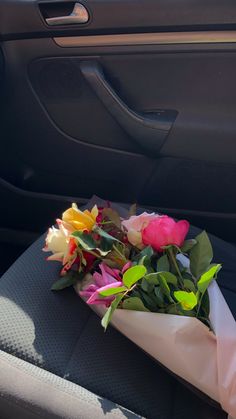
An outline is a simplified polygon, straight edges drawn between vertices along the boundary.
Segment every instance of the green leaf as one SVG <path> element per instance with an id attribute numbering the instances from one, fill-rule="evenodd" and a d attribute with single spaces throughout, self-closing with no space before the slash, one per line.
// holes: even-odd
<path id="1" fill-rule="evenodd" d="M 143 256 L 142 259 L 139 260 L 138 265 L 142 265 L 146 268 L 148 273 L 152 273 L 153 271 L 152 265 L 151 262 L 151 258 L 150 258 L 146 255 L 147 256 Z"/>
<path id="2" fill-rule="evenodd" d="M 190 240 L 186 240 L 181 248 L 181 252 L 184 253 L 186 253 L 190 251 L 197 243 L 198 242 L 194 239 L 188 239 Z"/>
<path id="3" fill-rule="evenodd" d="M 153 284 L 148 281 L 147 280 L 145 276 L 142 280 L 141 284 L 141 288 L 146 292 L 149 294 L 153 292 L 154 286 L 154 284 Z"/>
<path id="4" fill-rule="evenodd" d="M 117 211 L 116 211 L 111 208 L 104 208 L 102 212 L 103 216 L 108 218 L 117 228 L 121 229 L 121 219 Z"/>
<path id="5" fill-rule="evenodd" d="M 119 242 L 119 240 L 108 233 L 99 227 L 96 227 L 93 231 L 97 233 L 101 237 L 100 246 L 101 253 L 105 255 L 112 249 L 114 242 Z"/>
<path id="6" fill-rule="evenodd" d="M 124 296 L 123 294 L 119 294 L 113 301 L 110 306 L 107 310 L 101 321 L 101 323 L 105 330 L 107 329 L 108 325 L 111 320 L 113 314 L 116 309 Z"/>
<path id="7" fill-rule="evenodd" d="M 96 249 L 97 245 L 95 241 L 92 236 L 92 235 L 89 234 L 81 231 L 74 231 L 76 232 L 72 233 L 72 236 L 75 237 L 84 250 L 88 250 L 87 251 Z"/>
<path id="8" fill-rule="evenodd" d="M 166 280 L 165 275 L 164 277 L 163 273 L 160 273 L 158 277 L 159 281 L 160 287 L 164 295 L 168 298 L 170 302 L 173 302 L 173 300 L 170 293 L 170 289 Z"/>
<path id="9" fill-rule="evenodd" d="M 220 264 L 215 264 L 217 265 L 212 265 L 208 271 L 203 274 L 202 275 L 199 280 L 197 284 L 197 287 L 199 291 L 200 291 L 203 295 L 212 281 L 214 279 L 221 268 L 223 266 Z"/>
<path id="10" fill-rule="evenodd" d="M 120 241 L 116 238 L 112 236 L 104 230 L 97 226 L 96 226 L 93 231 L 100 235 L 102 237 L 108 240 L 113 241 L 119 242 Z"/>
<path id="11" fill-rule="evenodd" d="M 134 259 L 138 261 L 140 261 L 144 256 L 148 256 L 146 257 L 151 258 L 153 255 L 153 250 L 151 246 L 148 246 L 146 247 L 140 252 L 138 254 Z"/>
<path id="12" fill-rule="evenodd" d="M 170 272 L 155 272 L 157 273 L 152 273 L 145 275 L 145 279 L 151 284 L 157 285 L 161 283 L 160 282 L 159 280 L 160 274 L 166 281 L 166 282 L 176 286 L 178 285 L 178 281 L 176 276 Z"/>
<path id="13" fill-rule="evenodd" d="M 159 284 L 158 275 L 158 273 L 152 273 L 145 275 L 145 277 L 146 281 L 150 284 L 157 285 Z"/>
<path id="14" fill-rule="evenodd" d="M 106 290 L 99 292 L 99 296 L 100 295 L 104 297 L 111 296 L 122 292 L 127 291 L 127 288 L 123 286 L 119 287 L 116 287 L 110 288 Z"/>
<path id="15" fill-rule="evenodd" d="M 131 297 L 129 298 L 124 300 L 122 304 L 123 309 L 139 311 L 142 311 L 149 312 L 149 311 L 144 305 L 141 299 L 137 297 Z"/>
<path id="16" fill-rule="evenodd" d="M 192 292 L 180 291 L 175 291 L 174 294 L 174 296 L 179 303 L 180 303 L 183 310 L 188 311 L 192 310 L 197 304 L 197 299 L 196 295 Z"/>
<path id="17" fill-rule="evenodd" d="M 207 234 L 204 230 L 203 232 L 199 234 L 196 238 L 197 243 L 196 244 L 192 249 L 190 253 L 190 269 L 195 278 L 199 279 L 201 275 L 208 269 L 213 257 L 213 252 L 211 244 Z"/>
<path id="18" fill-rule="evenodd" d="M 100 245 L 99 244 L 100 249 L 99 249 L 102 254 L 102 255 L 106 255 L 112 250 L 113 244 L 114 242 L 105 238 L 101 238 Z"/>
<path id="19" fill-rule="evenodd" d="M 141 290 L 139 290 L 139 294 L 141 299 L 144 301 L 145 305 L 150 311 L 155 312 L 157 308 L 157 304 L 156 302 L 155 295 L 153 294 L 148 294 Z M 136 292 L 135 293 L 136 295 Z"/>
<path id="20" fill-rule="evenodd" d="M 157 262 L 157 271 L 168 271 L 170 270 L 170 266 L 169 262 L 168 257 L 169 256 L 165 255 L 161 257 L 160 257 Z"/>
<path id="21" fill-rule="evenodd" d="M 184 284 L 184 288 L 195 293 L 196 291 L 195 285 L 192 280 L 188 279 L 185 279 L 183 280 Z"/>
<path id="22" fill-rule="evenodd" d="M 77 281 L 80 277 L 78 274 L 72 271 L 70 271 L 65 275 L 60 278 L 55 282 L 53 284 L 51 288 L 51 290 L 56 291 L 58 291 L 71 286 L 75 285 Z"/>
<path id="23" fill-rule="evenodd" d="M 147 270 L 146 270 L 145 266 L 141 265 L 137 265 L 130 268 L 124 273 L 123 278 L 123 282 L 126 287 L 130 289 L 134 284 L 142 278 L 143 278 L 146 273 Z"/>
<path id="24" fill-rule="evenodd" d="M 209 318 L 210 308 L 210 304 L 208 291 L 207 291 L 202 295 L 201 304 L 201 312 L 203 312 L 205 318 L 207 319 Z"/>
<path id="25" fill-rule="evenodd" d="M 162 290 L 160 286 L 156 287 L 155 287 L 154 291 L 155 297 L 156 302 L 159 307 L 163 307 L 165 306 L 164 297 Z"/>
<path id="26" fill-rule="evenodd" d="M 162 280 L 164 278 L 166 282 L 171 284 L 175 286 L 179 285 L 178 284 L 178 281 L 176 276 L 170 272 L 158 272 L 157 274 L 159 281 L 160 283 L 160 279 L 159 278 L 162 277 Z"/>

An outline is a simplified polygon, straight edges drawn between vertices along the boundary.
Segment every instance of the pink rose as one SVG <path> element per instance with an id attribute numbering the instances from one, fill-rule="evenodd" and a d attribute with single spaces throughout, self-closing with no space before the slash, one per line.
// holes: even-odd
<path id="1" fill-rule="evenodd" d="M 183 220 L 176 222 L 172 218 L 165 215 L 154 219 L 143 229 L 142 234 L 142 240 L 145 245 L 151 245 L 156 251 L 161 252 L 163 251 L 162 247 L 169 245 L 175 245 L 181 247 L 184 241 L 189 229 L 189 221 Z"/>
<path id="2" fill-rule="evenodd" d="M 129 219 L 122 221 L 122 225 L 127 231 L 127 236 L 130 243 L 140 249 L 142 249 L 144 246 L 142 239 L 142 231 L 150 222 L 152 220 L 159 217 L 159 216 L 154 213 L 150 214 L 149 214 L 145 212 L 138 216 L 131 216 Z"/>

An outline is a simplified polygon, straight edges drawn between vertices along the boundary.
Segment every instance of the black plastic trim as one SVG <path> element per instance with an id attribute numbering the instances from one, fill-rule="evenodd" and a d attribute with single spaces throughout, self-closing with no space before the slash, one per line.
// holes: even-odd
<path id="1" fill-rule="evenodd" d="M 144 114 L 138 113 L 130 109 L 119 97 L 105 78 L 102 67 L 100 65 L 97 61 L 93 60 L 94 61 L 82 61 L 80 65 L 81 72 L 105 107 L 129 136 L 142 147 L 147 154 L 158 155 L 160 150 L 172 127 L 177 115 L 177 111 L 173 110 L 161 110 L 156 112 Z"/>
<path id="2" fill-rule="evenodd" d="M 167 31 L 232 30 L 236 28 L 236 4 L 235 0 L 178 0 L 112 0 L 83 0 L 81 1 L 88 9 L 92 18 L 88 25 L 82 26 L 65 27 L 53 28 L 53 30 L 46 25 L 39 9 L 39 3 L 42 8 L 43 4 L 50 4 L 49 0 L 37 2 L 36 0 L 0 0 L 0 39 L 5 40 L 25 38 L 50 37 L 56 36 L 116 33 Z"/>

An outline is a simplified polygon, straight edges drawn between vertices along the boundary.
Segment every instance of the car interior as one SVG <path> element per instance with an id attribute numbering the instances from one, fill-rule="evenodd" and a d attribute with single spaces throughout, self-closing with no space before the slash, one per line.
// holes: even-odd
<path id="1" fill-rule="evenodd" d="M 193 227 L 191 235 L 203 228 L 210 233 L 215 256 L 224 266 L 218 282 L 234 316 L 236 312 L 235 294 L 236 252 L 236 116 L 236 3 L 232 0 L 86 0 L 77 2 L 69 0 L 0 0 L 0 118 L 1 122 L 0 165 L 0 418 L 131 418 L 144 417 L 150 419 L 222 419 L 228 417 L 218 404 L 177 378 L 110 326 L 105 335 L 96 316 L 78 297 L 72 288 L 58 293 L 49 290 L 59 273 L 59 265 L 48 263 L 42 251 L 46 231 L 73 201 L 82 208 L 94 194 L 106 200 L 127 205 L 137 203 L 140 208 L 170 215 L 176 219 L 187 218 Z"/>

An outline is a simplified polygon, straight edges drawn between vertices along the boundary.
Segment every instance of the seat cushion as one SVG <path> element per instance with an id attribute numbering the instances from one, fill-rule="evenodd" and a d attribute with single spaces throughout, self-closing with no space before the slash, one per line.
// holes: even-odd
<path id="1" fill-rule="evenodd" d="M 45 255 L 41 250 L 45 241 L 43 236 L 29 248 L 0 279 L 0 349 L 75 383 L 95 393 L 150 419 L 155 418 L 165 419 L 174 418 L 186 419 L 203 418 L 209 419 L 226 418 L 226 414 L 222 411 L 202 400 L 127 339 L 110 326 L 105 334 L 98 318 L 75 293 L 73 289 L 67 289 L 61 292 L 50 292 L 50 286 L 58 278 L 60 264 L 45 261 Z M 224 264 L 219 283 L 234 315 L 236 315 L 235 293 L 236 289 L 235 275 L 236 269 L 235 247 L 213 237 L 212 241 L 216 260 Z M 190 238 L 200 231 L 193 227 L 190 232 Z"/>
<path id="2" fill-rule="evenodd" d="M 73 419 L 89 419 L 93 418 L 100 419 L 141 419 L 141 417 L 120 406 L 92 393 L 80 386 L 27 362 L 15 357 L 0 350 L 0 415 L 1 419 L 56 419 L 60 418 Z"/>

